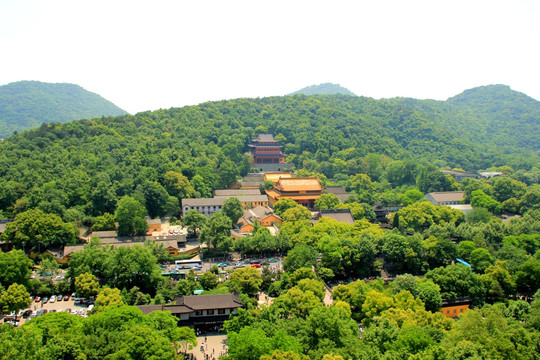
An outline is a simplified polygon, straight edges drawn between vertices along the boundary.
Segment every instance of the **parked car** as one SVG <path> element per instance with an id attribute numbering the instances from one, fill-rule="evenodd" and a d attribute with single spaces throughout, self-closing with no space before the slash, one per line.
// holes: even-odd
<path id="1" fill-rule="evenodd" d="M 46 309 L 42 309 L 38 311 L 36 316 L 38 317 L 47 313 L 48 311 Z"/>
<path id="2" fill-rule="evenodd" d="M 77 315 L 77 311 L 79 310 L 76 309 L 72 309 L 70 313 L 73 315 Z"/>
<path id="3" fill-rule="evenodd" d="M 56 300 L 56 296 L 54 295 L 50 297 L 52 298 L 49 299 L 49 303 L 54 303 Z"/>
<path id="4" fill-rule="evenodd" d="M 33 318 L 37 316 L 37 311 L 35 310 L 33 311 L 32 312 L 30 316 L 30 318 Z"/>
<path id="5" fill-rule="evenodd" d="M 229 265 L 226 263 L 218 263 L 218 265 L 216 266 L 221 267 L 225 267 Z"/>
<path id="6" fill-rule="evenodd" d="M 268 261 L 269 263 L 278 262 L 279 260 L 275 258 L 269 258 Z"/>
<path id="7" fill-rule="evenodd" d="M 23 316 L 22 314 L 23 318 L 29 318 L 27 317 L 31 316 L 32 312 L 33 311 L 29 309 L 25 311 L 24 310 Z"/>
<path id="8" fill-rule="evenodd" d="M 49 298 L 48 297 L 44 297 L 42 300 L 42 304 L 43 302 L 44 304 L 48 302 Z"/>
<path id="9" fill-rule="evenodd" d="M 252 266 L 250 267 L 259 268 L 261 267 L 261 264 L 255 263 L 250 265 Z"/>
<path id="10" fill-rule="evenodd" d="M 50 313 L 54 313 L 58 311 L 55 309 L 53 309 L 48 312 Z"/>
<path id="11" fill-rule="evenodd" d="M 71 309 L 69 308 L 68 308 L 64 310 L 66 313 L 71 313 Z"/>
<path id="12" fill-rule="evenodd" d="M 64 301 L 68 301 L 70 298 L 70 296 L 68 295 L 64 295 L 63 298 Z"/>
<path id="13" fill-rule="evenodd" d="M 36 302 L 40 302 L 41 301 L 41 297 L 40 296 L 36 296 L 34 300 Z"/>
<path id="14" fill-rule="evenodd" d="M 79 309 L 77 312 L 77 314 L 81 316 L 85 315 L 85 310 L 87 309 Z"/>
<path id="15" fill-rule="evenodd" d="M 62 295 L 57 295 L 57 301 L 62 301 L 63 297 Z"/>

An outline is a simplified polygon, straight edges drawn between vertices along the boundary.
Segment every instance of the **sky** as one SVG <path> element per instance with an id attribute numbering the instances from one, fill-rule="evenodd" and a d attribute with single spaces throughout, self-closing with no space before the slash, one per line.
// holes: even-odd
<path id="1" fill-rule="evenodd" d="M 540 99 L 540 1 L 536 0 L 451 0 L 404 0 L 264 1 L 156 0 L 152 1 L 96 0 L 0 0 L 0 86 L 23 79 L 55 83 L 73 83 L 98 94 L 130 113 L 199 104 L 208 101 L 285 95 L 307 86 L 329 82 L 343 86 L 358 95 L 376 98 L 403 97 L 444 100 L 472 87 L 493 84 L 505 84 L 536 99 Z"/>

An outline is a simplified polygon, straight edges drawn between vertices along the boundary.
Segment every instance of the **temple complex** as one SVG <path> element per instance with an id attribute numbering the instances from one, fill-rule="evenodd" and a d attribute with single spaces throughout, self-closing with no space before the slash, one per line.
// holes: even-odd
<path id="1" fill-rule="evenodd" d="M 272 206 L 281 198 L 289 198 L 306 207 L 312 209 L 317 198 L 321 196 L 322 189 L 324 189 L 317 178 L 280 178 L 274 186 L 274 189 L 270 190 L 265 190 L 268 196 L 269 202 Z"/>

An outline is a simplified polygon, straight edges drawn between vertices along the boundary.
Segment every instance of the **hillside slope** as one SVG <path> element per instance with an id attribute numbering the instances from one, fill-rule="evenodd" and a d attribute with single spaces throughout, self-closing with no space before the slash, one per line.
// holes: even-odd
<path id="1" fill-rule="evenodd" d="M 524 124 L 518 122 L 488 136 L 485 127 L 494 117 L 465 105 L 457 105 L 443 101 L 404 99 L 377 99 L 340 95 L 291 96 L 229 100 L 114 117 L 49 124 L 11 136 L 0 142 L 0 209 L 10 213 L 16 208 L 39 208 L 67 219 L 99 215 L 105 212 L 114 213 L 117 200 L 125 195 L 160 194 L 167 198 L 165 174 L 170 171 L 182 174 L 189 180 L 197 194 L 210 197 L 213 189 L 226 187 L 238 177 L 247 173 L 251 167 L 245 154 L 251 139 L 261 132 L 270 132 L 282 142 L 288 161 L 297 168 L 324 174 L 329 178 L 345 178 L 361 173 L 369 174 L 372 180 L 380 181 L 386 166 L 393 160 L 403 160 L 410 168 L 430 164 L 440 167 L 447 166 L 473 171 L 494 166 L 510 165 L 516 169 L 531 169 L 540 159 L 536 144 L 528 149 L 515 142 L 510 135 L 506 144 L 500 145 L 493 139 L 504 139 L 505 133 Z M 528 136 L 539 138 L 536 126 L 531 126 Z M 538 101 L 530 104 L 532 113 L 538 106 Z"/>
<path id="2" fill-rule="evenodd" d="M 126 114 L 126 112 L 97 94 L 87 91 L 78 85 L 62 83 L 58 84 L 46 83 L 35 81 L 20 81 L 0 86 L 0 138 L 7 137 L 14 132 L 37 127 L 43 123 L 62 122 L 60 123 L 81 119 L 90 119 L 95 117 L 121 115 Z"/>
<path id="3" fill-rule="evenodd" d="M 447 100 L 448 103 L 475 113 L 479 124 L 486 137 L 491 138 L 494 143 L 500 146 L 504 146 L 510 143 L 520 148 L 539 150 L 540 146 L 539 136 L 540 132 L 540 102 L 522 93 L 513 90 L 507 85 L 488 85 L 467 90 L 460 94 Z"/>

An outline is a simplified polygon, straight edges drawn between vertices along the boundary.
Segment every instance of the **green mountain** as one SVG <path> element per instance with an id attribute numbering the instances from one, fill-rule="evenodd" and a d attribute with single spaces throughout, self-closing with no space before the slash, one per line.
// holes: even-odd
<path id="1" fill-rule="evenodd" d="M 503 147 L 508 144 L 512 144 L 520 148 L 539 150 L 540 146 L 539 136 L 540 132 L 540 102 L 522 93 L 511 90 L 509 86 L 503 85 L 488 85 L 467 90 L 456 96 L 448 99 L 448 103 L 473 112 L 477 114 L 477 125 L 470 121 L 471 131 L 481 131 L 485 137 L 490 138 L 496 144 Z"/>
<path id="2" fill-rule="evenodd" d="M 35 81 L 20 81 L 0 86 L 0 138 L 10 136 L 13 132 L 37 127 L 43 123 L 62 122 L 67 122 L 80 119 L 90 119 L 96 117 L 127 114 L 126 112 L 100 96 L 94 93 L 85 90 L 78 85 L 62 83 L 54 84 Z"/>
<path id="3" fill-rule="evenodd" d="M 289 94 L 287 96 L 300 94 L 307 95 L 328 95 L 341 94 L 345 95 L 356 96 L 356 95 L 347 89 L 342 87 L 338 84 L 326 83 L 321 84 L 309 86 Z"/>
<path id="4" fill-rule="evenodd" d="M 469 171 L 504 165 L 527 170 L 540 163 L 539 142 L 519 139 L 539 139 L 538 116 L 534 122 L 507 109 L 519 109 L 520 114 L 538 114 L 540 105 L 539 101 L 528 101 L 520 106 L 511 106 L 513 96 L 522 97 L 507 89 L 504 98 L 509 104 L 499 111 L 507 113 L 507 126 L 492 128 L 488 125 L 503 117 L 498 110 L 491 114 L 492 103 L 503 101 L 488 94 L 480 96 L 474 91 L 460 95 L 464 102 L 476 99 L 473 104 L 399 98 L 376 100 L 371 98 L 341 95 L 302 95 L 208 102 L 198 105 L 144 112 L 136 114 L 49 124 L 11 136 L 0 142 L 0 209 L 9 213 L 15 208 L 39 208 L 46 212 L 56 213 L 67 219 L 99 215 L 105 212 L 114 213 L 117 200 L 125 195 L 159 194 L 166 201 L 168 195 L 183 197 L 164 177 L 168 171 L 181 173 L 188 179 L 196 194 L 210 197 L 213 189 L 225 187 L 251 169 L 245 155 L 251 140 L 262 132 L 270 132 L 282 143 L 288 161 L 298 169 L 324 174 L 327 178 L 344 179 L 365 172 L 373 181 L 404 183 L 414 183 L 420 168 L 427 166 L 459 168 Z"/>

